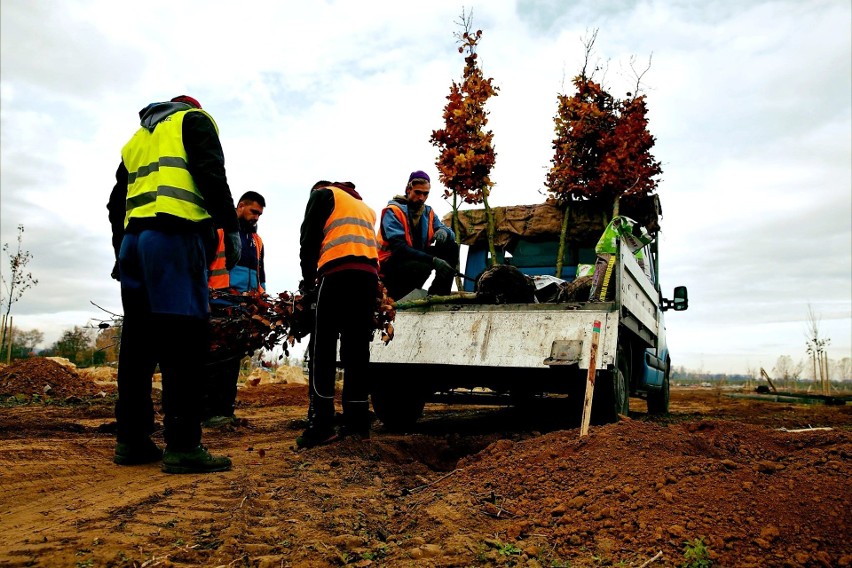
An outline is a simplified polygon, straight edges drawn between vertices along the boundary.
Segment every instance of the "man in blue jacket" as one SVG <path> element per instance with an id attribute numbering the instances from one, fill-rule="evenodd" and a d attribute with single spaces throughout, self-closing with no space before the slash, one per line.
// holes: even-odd
<path id="1" fill-rule="evenodd" d="M 453 231 L 442 223 L 431 207 L 425 204 L 431 188 L 429 175 L 422 171 L 415 171 L 410 174 L 404 195 L 395 196 L 382 212 L 379 234 L 379 250 L 380 278 L 386 287 L 391 298 L 398 300 L 424 284 L 434 269 L 435 277 L 427 292 L 431 295 L 449 295 L 458 262 L 459 250 Z"/>
<path id="2" fill-rule="evenodd" d="M 265 197 L 254 191 L 248 191 L 240 197 L 236 210 L 238 220 L 242 254 L 236 265 L 228 269 L 225 257 L 225 234 L 220 229 L 217 253 L 210 266 L 208 283 L 211 290 L 219 290 L 235 295 L 251 292 L 265 292 L 264 244 L 257 231 L 258 221 L 266 206 Z M 224 358 L 210 361 L 207 365 L 208 376 L 205 382 L 203 401 L 203 427 L 220 427 L 237 422 L 234 414 L 240 368 L 244 352 Z M 219 298 L 211 301 L 211 307 L 214 311 L 234 305 L 234 298 Z"/>

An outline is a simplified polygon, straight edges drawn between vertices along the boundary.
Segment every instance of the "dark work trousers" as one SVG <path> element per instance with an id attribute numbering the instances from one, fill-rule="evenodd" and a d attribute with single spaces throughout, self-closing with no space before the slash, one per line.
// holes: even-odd
<path id="1" fill-rule="evenodd" d="M 443 259 L 452 266 L 457 266 L 459 258 L 459 248 L 456 242 L 449 239 L 443 243 L 430 246 L 424 251 L 431 257 L 426 260 L 416 259 L 407 259 L 399 260 L 392 256 L 382 264 L 381 270 L 383 283 L 388 291 L 388 296 L 397 301 L 415 289 L 421 288 L 434 269 L 431 259 L 433 256 Z M 431 295 L 446 295 L 450 293 L 453 280 L 453 276 L 441 276 L 436 274 L 427 292 Z"/>
<path id="2" fill-rule="evenodd" d="M 202 416 L 204 420 L 217 416 L 233 416 L 237 401 L 237 383 L 240 377 L 240 366 L 243 357 L 231 357 L 227 359 L 208 361 L 206 367 L 207 372 L 204 380 L 203 399 L 204 412 Z"/>
<path id="3" fill-rule="evenodd" d="M 133 443 L 150 435 L 154 427 L 154 412 L 151 398 L 152 376 L 158 363 L 162 376 L 162 406 L 165 442 L 169 448 L 179 451 L 196 447 L 201 441 L 201 407 L 198 400 L 203 372 L 202 366 L 209 350 L 209 331 L 206 313 L 206 272 L 203 245 L 196 235 L 175 235 L 147 231 L 137 235 L 125 235 L 119 259 L 124 313 L 118 372 L 118 400 L 116 404 L 117 440 L 123 443 Z"/>
<path id="4" fill-rule="evenodd" d="M 307 348 L 308 367 L 309 377 L 309 402 L 308 415 L 307 417 L 309 425 L 315 423 L 315 410 L 314 406 L 316 397 L 312 396 L 311 394 L 314 390 L 314 361 L 313 357 L 314 347 L 314 333 L 311 331 L 309 342 Z"/>
<path id="5" fill-rule="evenodd" d="M 152 379 L 157 363 L 157 355 L 150 345 L 152 338 L 157 336 L 151 312 L 137 309 L 140 303 L 129 298 L 127 293 L 122 293 L 124 311 L 119 355 L 118 376 L 118 398 L 116 404 L 117 436 L 118 443 L 133 443 L 148 437 L 154 430 L 154 412 L 152 400 Z"/>
<path id="6" fill-rule="evenodd" d="M 344 425 L 355 430 L 365 430 L 369 428 L 368 376 L 369 348 L 373 330 L 373 315 L 376 305 L 378 277 L 368 272 L 356 270 L 345 270 L 324 276 L 319 283 L 316 310 L 316 319 L 311 341 L 310 406 L 309 413 L 310 427 L 323 429 L 332 427 L 334 418 L 334 397 L 337 362 L 338 340 L 340 345 L 340 358 L 344 372 L 342 399 Z"/>
<path id="7" fill-rule="evenodd" d="M 221 360 L 211 360 L 206 365 L 207 373 L 203 387 L 203 411 L 202 420 L 218 416 L 230 417 L 234 415 L 238 381 L 242 357 L 235 356 Z"/>
<path id="8" fill-rule="evenodd" d="M 239 375 L 243 354 L 237 354 L 226 349 L 219 349 L 215 353 L 211 352 L 205 365 L 206 375 L 204 381 L 201 395 L 203 411 L 202 416 L 203 420 L 218 416 L 234 417 Z M 216 298 L 210 302 L 212 314 L 225 314 L 229 310 L 239 309 L 239 301 L 235 299 L 228 299 Z"/>
<path id="9" fill-rule="evenodd" d="M 154 412 L 151 396 L 153 372 L 159 362 L 162 379 L 162 409 L 166 444 L 173 449 L 192 449 L 201 441 L 201 412 L 198 401 L 202 376 L 200 361 L 204 361 L 209 346 L 207 321 L 198 318 L 168 314 L 154 314 L 132 309 L 133 301 L 128 301 L 127 294 L 123 294 L 124 314 L 118 372 L 118 400 L 116 405 L 117 437 L 119 442 L 132 442 L 150 435 L 154 428 Z"/>

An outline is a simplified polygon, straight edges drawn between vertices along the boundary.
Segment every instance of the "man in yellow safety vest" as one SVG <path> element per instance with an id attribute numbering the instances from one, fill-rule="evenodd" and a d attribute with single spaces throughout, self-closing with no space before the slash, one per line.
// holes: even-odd
<path id="1" fill-rule="evenodd" d="M 123 149 L 108 207 L 117 262 L 112 275 L 120 281 L 124 314 L 118 372 L 118 399 L 116 405 L 117 441 L 113 462 L 123 466 L 162 461 L 161 469 L 167 473 L 202 473 L 229 470 L 232 462 L 228 457 L 211 455 L 201 443 L 200 397 L 204 363 L 209 352 L 207 253 L 217 228 L 224 229 L 227 263 L 230 268 L 239 260 L 241 251 L 236 214 L 225 172 L 223 154 L 215 121 L 206 113 L 196 99 L 183 95 L 166 102 L 152 103 L 140 111 L 141 126 Z M 163 452 L 150 437 L 155 430 L 154 411 L 151 395 L 152 376 L 158 364 L 162 375 Z"/>

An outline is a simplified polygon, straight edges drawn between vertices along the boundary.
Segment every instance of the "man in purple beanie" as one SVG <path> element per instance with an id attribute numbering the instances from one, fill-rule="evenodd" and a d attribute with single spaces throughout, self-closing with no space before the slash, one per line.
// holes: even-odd
<path id="1" fill-rule="evenodd" d="M 435 277 L 428 291 L 430 295 L 449 295 L 460 252 L 453 231 L 442 223 L 431 207 L 425 204 L 431 188 L 429 175 L 422 171 L 415 171 L 410 174 L 404 195 L 395 196 L 382 212 L 379 234 L 379 264 L 380 278 L 386 287 L 391 298 L 398 300 L 423 285 L 434 269 Z"/>

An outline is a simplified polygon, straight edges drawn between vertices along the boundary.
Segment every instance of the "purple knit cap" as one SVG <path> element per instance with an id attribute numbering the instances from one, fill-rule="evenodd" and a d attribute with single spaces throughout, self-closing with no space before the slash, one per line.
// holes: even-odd
<path id="1" fill-rule="evenodd" d="M 417 179 L 425 179 L 426 181 L 431 183 L 430 181 L 430 177 L 423 171 L 419 171 L 419 170 L 411 173 L 409 177 L 409 184 L 412 180 Z"/>

